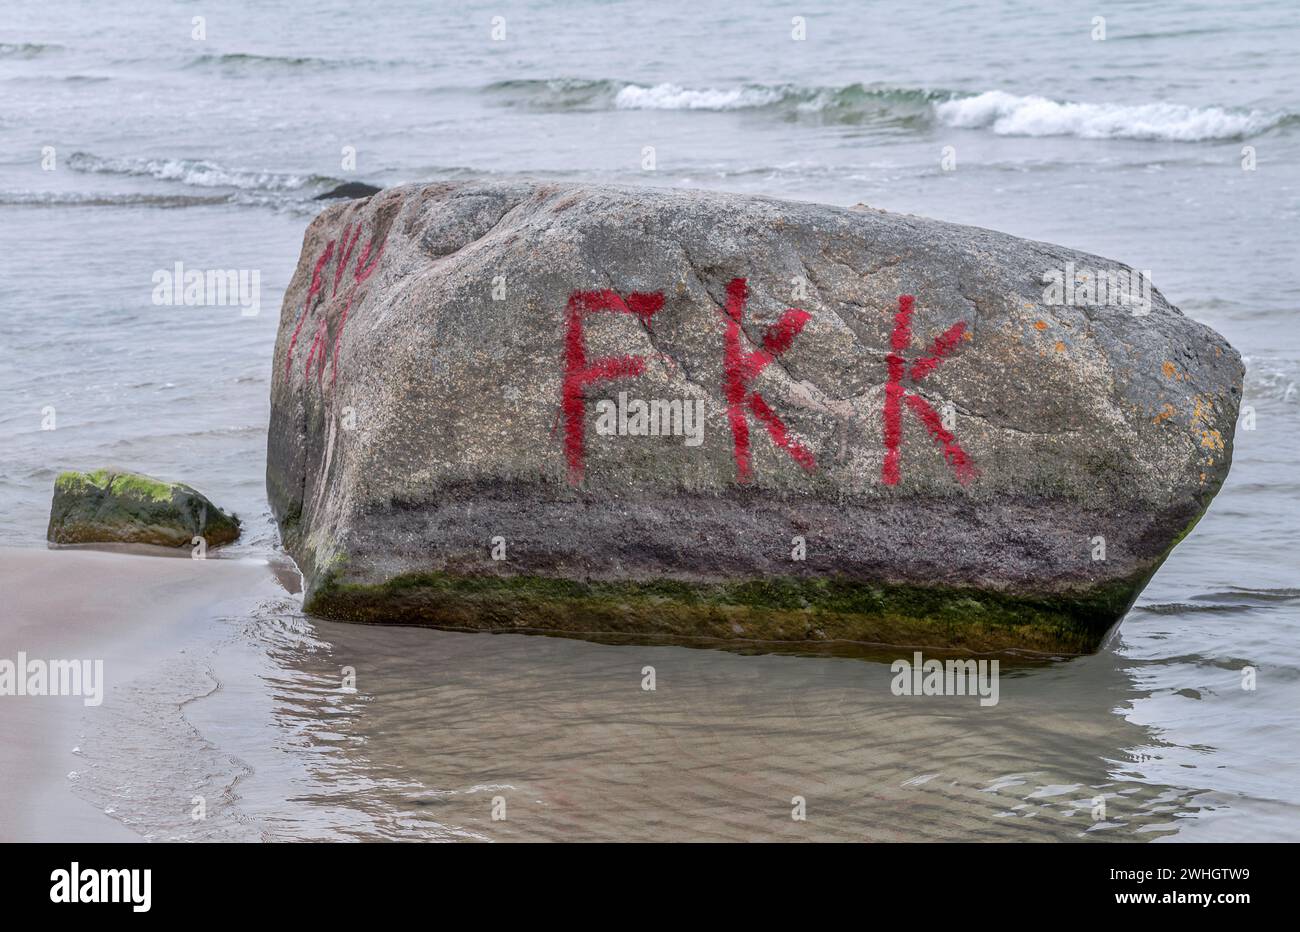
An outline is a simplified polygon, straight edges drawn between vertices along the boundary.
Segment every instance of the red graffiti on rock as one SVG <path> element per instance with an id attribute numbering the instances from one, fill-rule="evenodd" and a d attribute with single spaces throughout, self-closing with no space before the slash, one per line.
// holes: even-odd
<path id="1" fill-rule="evenodd" d="M 351 284 L 346 287 L 344 304 L 334 338 L 332 355 L 329 351 L 328 316 L 323 314 L 316 327 L 304 367 L 304 385 L 310 380 L 313 364 L 317 366 L 316 374 L 318 384 L 322 382 L 327 356 L 330 360 L 331 387 L 337 379 L 337 365 L 342 336 L 352 307 L 361 293 L 361 287 L 375 272 L 385 245 L 372 239 L 358 253 Z M 336 296 L 345 271 L 351 260 L 361 234 L 361 220 L 345 229 L 340 243 L 331 239 L 316 262 L 303 308 L 290 340 L 285 359 L 285 375 L 289 374 L 296 345 L 305 322 L 312 312 L 316 301 L 332 300 Z M 332 290 L 328 299 L 324 298 L 323 270 L 336 255 L 337 261 L 334 269 Z"/>
<path id="2" fill-rule="evenodd" d="M 753 478 L 750 417 L 764 425 L 773 443 L 809 473 L 818 468 L 813 452 L 798 440 L 752 384 L 765 368 L 789 350 L 812 316 L 806 311 L 792 307 L 764 330 L 760 347 L 749 349 L 742 325 L 748 294 L 746 278 L 735 278 L 728 282 L 724 309 L 723 384 L 738 484 L 748 484 Z M 612 290 L 572 292 L 567 305 L 563 394 L 564 441 L 570 483 L 581 484 L 585 469 L 585 410 L 587 389 L 593 384 L 643 376 L 647 358 L 636 354 L 587 359 L 583 322 L 588 315 L 601 312 L 634 315 L 647 327 L 664 303 L 663 293 L 633 292 L 624 297 Z M 911 343 L 915 297 L 902 294 L 894 321 L 885 391 L 883 440 L 886 450 L 881 479 L 887 485 L 899 484 L 904 404 L 917 415 L 935 443 L 941 445 L 946 462 L 963 485 L 978 475 L 973 461 L 927 400 L 904 386 L 905 377 L 913 386 L 934 372 L 968 335 L 964 321 L 954 324 L 934 340 L 927 355 L 915 358 L 909 367 L 904 355 Z"/>
<path id="3" fill-rule="evenodd" d="M 816 467 L 813 452 L 792 437 L 786 426 L 758 392 L 750 389 L 751 382 L 778 356 L 787 351 L 811 317 L 807 312 L 797 309 L 787 309 L 780 320 L 766 328 L 763 338 L 763 348 L 748 351 L 743 348 L 742 320 L 748 293 L 746 279 L 737 278 L 728 283 L 725 313 L 727 322 L 724 346 L 725 393 L 728 407 L 728 417 L 733 437 L 733 456 L 736 466 L 738 482 L 744 484 L 752 480 L 752 468 L 748 417 L 752 414 L 766 427 L 774 445 L 786 451 L 804 469 L 810 471 Z"/>
<path id="4" fill-rule="evenodd" d="M 887 453 L 882 468 L 882 481 L 888 485 L 897 485 L 900 479 L 902 428 L 902 406 L 904 402 L 917 414 L 935 442 L 942 445 L 945 459 L 960 483 L 965 484 L 977 475 L 973 461 L 957 440 L 953 433 L 945 428 L 941 418 L 931 405 L 916 393 L 907 391 L 902 384 L 906 373 L 913 384 L 918 383 L 935 370 L 943 360 L 952 354 L 965 333 L 965 321 L 957 322 L 934 340 L 928 355 L 914 359 L 909 373 L 903 355 L 912 339 L 911 322 L 914 309 L 914 296 L 902 294 L 891 340 L 891 353 L 887 356 L 888 376 L 884 409 L 883 438 Z"/>
<path id="5" fill-rule="evenodd" d="M 585 393 L 587 387 L 597 382 L 640 376 L 645 370 L 645 358 L 638 355 L 604 357 L 588 362 L 582 321 L 589 314 L 603 312 L 635 315 L 648 325 L 651 317 L 664 305 L 663 293 L 631 293 L 625 299 L 613 290 L 572 292 L 567 303 L 566 368 L 563 390 L 563 410 L 565 422 L 565 446 L 570 482 L 576 485 L 582 481 L 585 465 Z"/>

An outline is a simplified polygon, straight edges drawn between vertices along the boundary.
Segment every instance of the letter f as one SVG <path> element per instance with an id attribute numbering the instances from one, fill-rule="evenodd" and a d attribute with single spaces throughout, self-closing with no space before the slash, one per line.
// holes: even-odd
<path id="1" fill-rule="evenodd" d="M 634 314 L 648 325 L 650 318 L 664 305 L 663 293 L 630 293 L 625 300 L 614 290 L 576 291 L 570 295 L 567 306 L 566 365 L 562 404 L 565 423 L 565 444 L 570 483 L 576 485 L 581 482 L 584 474 L 585 430 L 585 388 L 593 383 L 643 375 L 646 361 L 640 355 L 610 356 L 588 361 L 584 339 L 583 320 L 587 314 L 599 312 Z"/>

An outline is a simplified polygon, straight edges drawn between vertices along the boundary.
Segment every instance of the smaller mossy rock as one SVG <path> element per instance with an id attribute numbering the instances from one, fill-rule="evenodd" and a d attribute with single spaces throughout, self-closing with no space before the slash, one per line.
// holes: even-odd
<path id="1" fill-rule="evenodd" d="M 190 546 L 194 537 L 203 537 L 208 547 L 232 543 L 241 534 L 238 517 L 226 514 L 201 493 L 185 484 L 166 482 L 135 473 L 102 469 L 87 473 L 65 472 L 56 478 L 47 537 L 48 541 L 59 544 L 112 543 L 138 543 L 174 547 Z"/>

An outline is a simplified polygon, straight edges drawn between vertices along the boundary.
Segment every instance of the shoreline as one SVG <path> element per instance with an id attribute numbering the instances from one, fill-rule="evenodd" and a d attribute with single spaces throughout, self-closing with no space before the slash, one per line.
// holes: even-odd
<path id="1" fill-rule="evenodd" d="M 76 749 L 84 720 L 109 705 L 113 692 L 180 652 L 208 628 L 224 606 L 277 588 L 268 565 L 251 559 L 158 559 L 138 554 L 86 549 L 59 550 L 0 547 L 0 587 L 6 594 L 6 612 L 0 615 L 0 659 L 15 660 L 20 651 L 30 659 L 103 661 L 102 705 L 87 706 L 82 696 L 0 695 L 0 841 L 144 841 L 140 835 L 76 795 L 69 775 L 81 768 Z"/>

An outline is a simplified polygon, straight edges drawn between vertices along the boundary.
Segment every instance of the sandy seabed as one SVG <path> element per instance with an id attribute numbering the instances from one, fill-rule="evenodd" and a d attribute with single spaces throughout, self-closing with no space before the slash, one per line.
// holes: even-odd
<path id="1" fill-rule="evenodd" d="M 222 609 L 275 586 L 264 561 L 170 558 L 117 552 L 0 548 L 0 658 L 15 661 L 20 651 L 31 661 L 102 661 L 104 699 L 186 647 Z M 0 841 L 139 841 L 142 837 L 72 792 L 81 765 L 78 743 L 84 716 L 92 716 L 104 705 L 87 705 L 88 696 L 1 695 L 0 716 Z"/>

